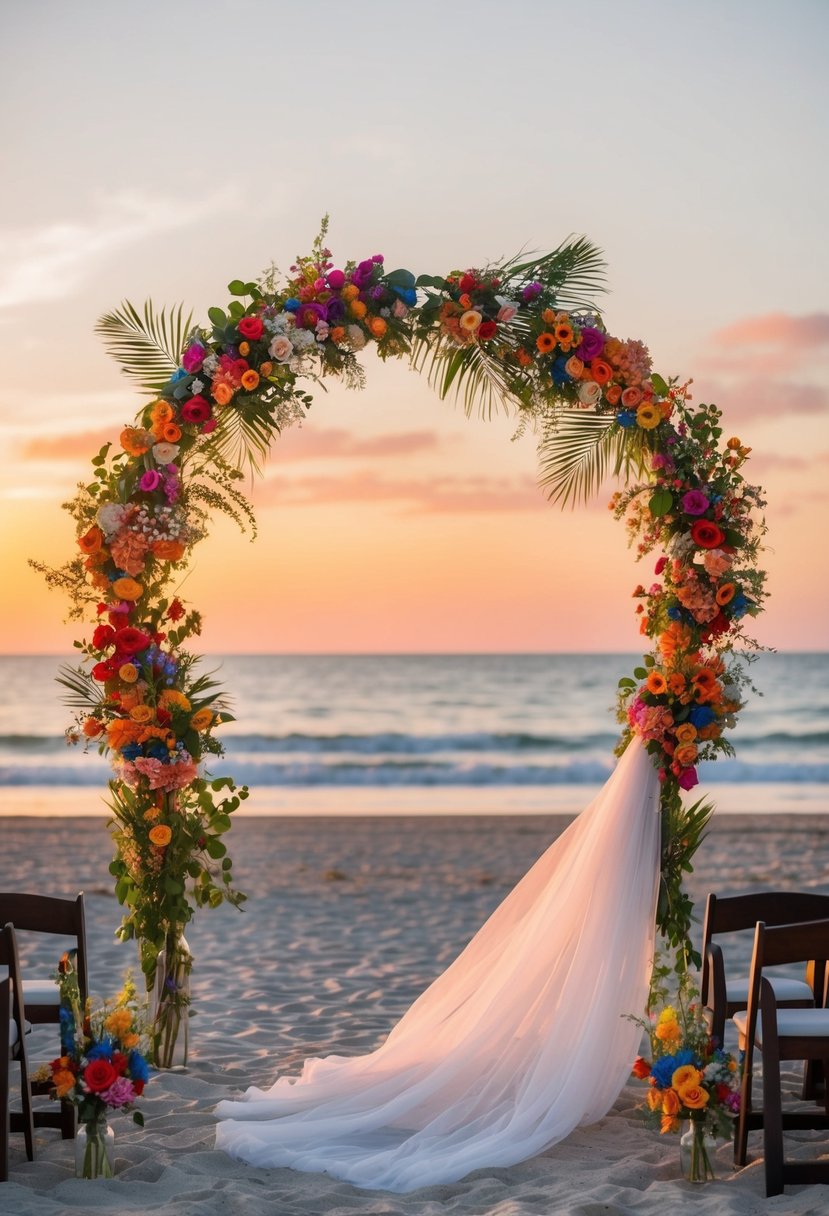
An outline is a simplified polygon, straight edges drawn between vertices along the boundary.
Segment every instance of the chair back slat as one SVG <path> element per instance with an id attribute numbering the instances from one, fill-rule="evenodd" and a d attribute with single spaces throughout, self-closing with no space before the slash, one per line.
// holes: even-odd
<path id="1" fill-rule="evenodd" d="M 0 892 L 0 923 L 12 922 L 18 931 L 22 930 L 76 936 L 82 921 L 82 911 L 79 907 L 77 899 L 68 899 L 24 893 Z"/>
<path id="2" fill-rule="evenodd" d="M 762 951 L 765 966 L 774 966 L 789 963 L 811 961 L 824 964 L 829 957 L 829 916 L 826 919 L 776 925 L 765 923 Z"/>
<path id="3" fill-rule="evenodd" d="M 812 892 L 762 891 L 733 896 L 711 896 L 707 921 L 708 936 L 754 928 L 758 921 L 763 921 L 768 927 L 805 921 L 829 918 L 829 895 Z"/>

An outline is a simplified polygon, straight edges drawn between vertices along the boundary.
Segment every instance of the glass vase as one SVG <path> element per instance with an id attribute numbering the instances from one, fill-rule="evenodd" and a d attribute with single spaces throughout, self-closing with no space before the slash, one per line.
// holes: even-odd
<path id="1" fill-rule="evenodd" d="M 114 1176 L 114 1132 L 108 1123 L 106 1115 L 102 1113 L 96 1118 L 79 1124 L 75 1135 L 75 1177 L 87 1179 L 108 1178 Z"/>
<path id="2" fill-rule="evenodd" d="M 184 1070 L 187 1066 L 189 1050 L 190 980 L 193 959 L 185 937 L 174 930 L 168 933 L 164 949 L 159 953 L 152 993 L 152 1044 L 151 1061 L 156 1068 L 167 1070 Z"/>
<path id="3" fill-rule="evenodd" d="M 691 1120 L 688 1124 L 687 1129 L 681 1136 L 679 1144 L 681 1172 L 684 1178 L 691 1183 L 703 1183 L 716 1178 L 715 1166 L 716 1160 L 714 1155 L 718 1144 L 714 1137 L 708 1133 L 702 1120 Z"/>

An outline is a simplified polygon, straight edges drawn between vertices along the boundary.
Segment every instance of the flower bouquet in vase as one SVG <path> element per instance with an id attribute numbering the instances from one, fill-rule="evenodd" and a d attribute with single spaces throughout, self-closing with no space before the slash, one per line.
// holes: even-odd
<path id="1" fill-rule="evenodd" d="M 61 999 L 60 1020 L 61 1055 L 49 1065 L 53 1097 L 77 1106 L 79 1124 L 75 1146 L 75 1176 L 86 1178 L 112 1177 L 114 1134 L 108 1123 L 109 1111 L 132 1111 L 133 1120 L 143 1127 L 143 1115 L 133 1107 L 149 1078 L 149 1066 L 142 1050 L 143 1022 L 135 988 L 129 976 L 116 999 L 96 1007 L 89 1001 L 81 1008 L 77 974 L 70 955 L 63 955 L 56 978 Z"/>
<path id="2" fill-rule="evenodd" d="M 713 1154 L 719 1140 L 731 1140 L 740 1102 L 740 1079 L 737 1061 L 711 1038 L 694 981 L 687 972 L 681 976 L 675 1004 L 666 1004 L 657 1012 L 649 1012 L 649 1019 L 635 1019 L 647 1031 L 650 1041 L 650 1060 L 639 1055 L 633 1066 L 633 1076 L 649 1083 L 644 1109 L 647 1122 L 665 1134 L 679 1132 L 685 1126 L 680 1142 L 680 1161 L 683 1174 L 688 1181 L 699 1183 L 715 1178 Z"/>

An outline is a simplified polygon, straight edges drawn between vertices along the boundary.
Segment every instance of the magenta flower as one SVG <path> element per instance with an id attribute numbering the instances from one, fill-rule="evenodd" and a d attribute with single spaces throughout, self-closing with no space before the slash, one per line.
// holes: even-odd
<path id="1" fill-rule="evenodd" d="M 157 470 L 146 470 L 139 481 L 139 489 L 144 492 L 152 492 L 157 489 L 161 481 L 161 477 Z"/>
<path id="2" fill-rule="evenodd" d="M 695 768 L 690 767 L 681 770 L 678 777 L 678 784 L 682 789 L 687 791 L 695 787 L 698 783 L 699 779 Z"/>
<path id="3" fill-rule="evenodd" d="M 127 1106 L 135 1100 L 136 1094 L 132 1083 L 127 1077 L 119 1076 L 110 1087 L 98 1095 L 108 1106 L 116 1109 Z"/>
<path id="4" fill-rule="evenodd" d="M 710 504 L 706 495 L 699 490 L 690 490 L 682 497 L 682 506 L 683 510 L 687 515 L 698 516 L 702 515 L 708 508 Z"/>
<path id="5" fill-rule="evenodd" d="M 201 368 L 207 351 L 201 342 L 194 342 L 187 347 L 182 357 L 182 366 L 187 373 L 193 374 Z"/>
<path id="6" fill-rule="evenodd" d="M 345 276 L 342 270 L 336 269 L 329 272 L 328 277 L 328 285 L 331 289 L 336 291 L 341 289 L 345 283 Z"/>
<path id="7" fill-rule="evenodd" d="M 602 331 L 592 326 L 586 326 L 581 331 L 580 343 L 575 352 L 576 356 L 584 361 L 588 362 L 597 357 L 602 353 L 605 343 L 605 336 Z"/>
<path id="8" fill-rule="evenodd" d="M 653 572 L 657 575 L 661 574 L 665 568 L 667 563 L 667 558 L 663 554 L 657 561 Z"/>

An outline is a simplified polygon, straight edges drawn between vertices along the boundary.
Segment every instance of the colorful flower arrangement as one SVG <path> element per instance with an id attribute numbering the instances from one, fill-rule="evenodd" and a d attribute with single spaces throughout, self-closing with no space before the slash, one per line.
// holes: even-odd
<path id="1" fill-rule="evenodd" d="M 133 1108 L 150 1077 L 150 1070 L 142 1047 L 144 1023 L 135 987 L 129 977 L 115 1000 L 94 1008 L 90 1000 L 81 1008 L 77 975 L 70 955 L 63 954 L 56 977 L 61 1000 L 60 1015 L 61 1055 L 50 1064 L 52 1097 L 77 1106 L 79 1122 L 84 1126 L 86 1139 L 82 1175 L 87 1178 L 111 1174 L 111 1165 L 102 1142 L 102 1127 L 108 1111 L 131 1111 L 134 1122 L 143 1126 L 143 1114 Z"/>
<path id="2" fill-rule="evenodd" d="M 668 1004 L 645 1020 L 636 1019 L 649 1035 L 651 1060 L 638 1056 L 633 1067 L 633 1076 L 649 1084 L 644 1110 L 647 1122 L 663 1134 L 679 1132 L 683 1120 L 691 1121 L 692 1132 L 688 1166 L 691 1181 L 703 1181 L 714 1176 L 709 1150 L 711 1139 L 731 1140 L 734 1129 L 734 1119 L 740 1109 L 740 1076 L 737 1061 L 711 1038 L 694 982 L 687 972 L 681 980 L 675 1004 Z M 664 977 L 667 969 L 656 968 L 656 974 Z"/>
<path id="3" fill-rule="evenodd" d="M 601 255 L 583 239 L 569 242 L 550 254 L 437 276 L 386 269 L 382 254 L 337 266 L 325 244 L 326 222 L 308 255 L 297 258 L 284 282 L 273 268 L 259 283 L 233 280 L 227 309 L 209 308 L 210 328 L 188 328 L 171 338 L 167 317 L 127 306 L 98 323 L 112 350 L 154 395 L 130 424 L 93 459 L 93 478 L 68 506 L 77 523 L 78 556 L 61 570 L 42 569 L 50 583 L 70 592 L 74 619 L 97 615 L 90 639 L 76 643 L 84 662 L 61 676 L 80 715 L 69 737 L 94 743 L 111 758 L 115 893 L 126 909 L 120 935 L 139 938 L 147 983 L 153 984 L 160 955 L 166 960 L 162 988 L 181 972 L 180 934 L 197 906 L 239 902 L 222 836 L 245 793 L 227 777 L 211 779 L 204 766 L 223 751 L 214 731 L 231 718 L 219 689 L 184 644 L 200 632 L 200 615 L 182 603 L 177 585 L 214 512 L 223 509 L 243 528 L 254 528 L 252 511 L 238 488 L 245 462 L 257 471 L 275 434 L 304 420 L 311 402 L 301 380 L 334 375 L 356 388 L 364 382 L 358 354 L 372 343 L 381 358 L 404 357 L 425 368 L 443 396 L 465 382 L 467 406 L 505 403 L 541 432 L 541 459 L 584 429 L 551 474 L 555 497 L 568 494 L 591 465 L 601 470 L 609 451 L 615 451 L 617 471 L 644 473 L 645 481 L 615 499 L 643 555 L 659 545 L 661 583 L 637 589 L 643 632 L 655 641 L 655 651 L 622 687 L 625 745 L 634 731 L 644 738 L 662 778 L 664 839 L 660 927 L 687 955 L 690 905 L 681 892 L 681 877 L 705 823 L 701 809 L 683 810 L 678 794 L 696 781 L 696 762 L 729 747 L 722 736 L 742 704 L 742 671 L 722 657 L 742 635 L 740 621 L 762 607 L 762 575 L 755 567 L 762 529 L 750 516 L 761 497 L 739 474 L 749 450 L 734 440 L 719 452 L 719 413 L 711 406 L 692 408 L 686 389 L 654 375 L 645 345 L 608 334 L 594 306 L 582 298 L 601 286 Z"/>

